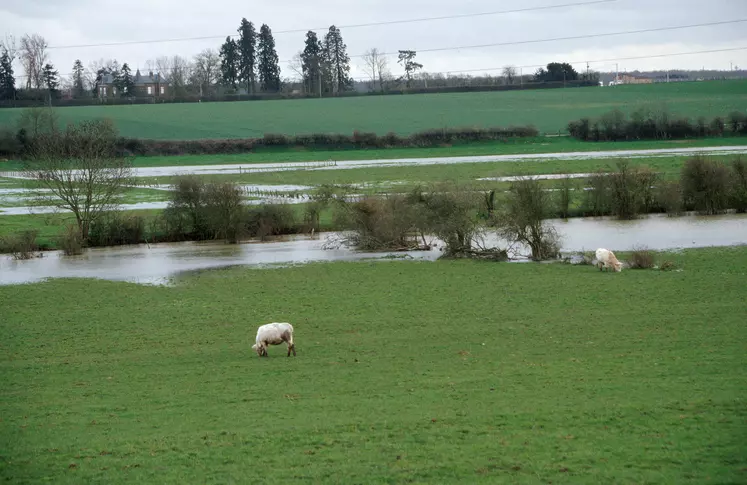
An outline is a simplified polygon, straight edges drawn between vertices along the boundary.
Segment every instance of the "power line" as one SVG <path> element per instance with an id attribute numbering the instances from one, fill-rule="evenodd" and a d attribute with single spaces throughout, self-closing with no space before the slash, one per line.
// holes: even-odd
<path id="1" fill-rule="evenodd" d="M 508 10 L 473 13 L 421 18 L 397 20 L 345 25 L 337 26 L 341 29 L 350 29 L 368 27 L 433 21 L 453 19 L 496 15 L 555 9 L 569 7 L 584 6 L 614 2 L 618 0 L 594 0 L 585 2 L 578 2 Z M 51 46 L 47 49 L 61 49 L 115 46 L 189 41 L 223 39 L 227 37 L 240 37 L 236 34 L 231 34 L 227 36 L 209 36 L 133 41 L 128 41 L 105 43 L 56 46 Z M 309 29 L 292 29 L 273 32 L 273 35 L 327 30 L 329 26 Z"/>
<path id="2" fill-rule="evenodd" d="M 715 53 L 736 51 L 747 50 L 747 46 L 740 47 L 706 50 L 661 54 L 600 59 L 594 60 L 572 61 L 567 63 L 572 65 L 577 64 L 596 63 L 635 60 L 672 57 L 680 56 Z M 440 71 L 439 74 L 449 74 L 494 71 L 501 70 L 507 66 L 498 67 L 480 68 L 460 70 Z M 518 69 L 523 69 L 545 67 L 547 64 L 537 64 L 531 65 L 510 66 Z M 353 78 L 356 80 L 371 80 L 367 77 Z M 16 78 L 23 78 L 28 77 L 25 75 L 17 75 Z M 64 76 L 70 76 L 74 73 L 65 73 Z M 153 70 L 154 74 L 160 72 L 157 70 Z"/>
<path id="3" fill-rule="evenodd" d="M 679 26 L 664 27 L 607 33 L 593 34 L 587 34 L 574 36 L 518 41 L 512 41 L 496 43 L 450 47 L 422 49 L 417 49 L 416 53 L 438 52 L 456 50 L 504 46 L 538 43 L 562 41 L 615 36 L 655 32 L 677 30 L 708 26 L 730 24 L 747 22 L 747 19 L 738 19 L 736 20 L 731 20 Z M 382 55 L 391 56 L 399 53 L 383 53 Z M 355 55 L 349 57 L 362 57 L 366 54 Z"/>
<path id="4" fill-rule="evenodd" d="M 742 47 L 706 50 L 653 55 L 610 58 L 593 60 L 575 61 L 571 61 L 566 63 L 573 65 L 583 64 L 635 60 L 692 55 L 747 50 L 747 46 Z M 506 66 L 496 67 L 472 69 L 441 71 L 435 74 L 463 74 L 475 72 L 486 72 L 503 70 Z M 509 66 L 517 69 L 545 68 L 547 64 L 536 64 L 532 65 Z M 354 79 L 358 81 L 370 81 L 370 77 L 359 77 Z"/>

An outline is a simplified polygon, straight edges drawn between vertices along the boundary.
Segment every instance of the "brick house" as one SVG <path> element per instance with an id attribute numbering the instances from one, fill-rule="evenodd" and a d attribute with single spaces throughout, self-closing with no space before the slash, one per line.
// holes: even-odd
<path id="1" fill-rule="evenodd" d="M 169 94 L 169 84 L 166 78 L 158 73 L 149 72 L 147 75 L 142 75 L 138 69 L 134 76 L 134 81 L 136 92 L 132 95 L 137 96 L 146 96 L 161 97 Z M 103 76 L 98 88 L 98 96 L 101 98 L 122 96 L 117 87 L 113 85 L 114 78 L 110 73 Z"/>

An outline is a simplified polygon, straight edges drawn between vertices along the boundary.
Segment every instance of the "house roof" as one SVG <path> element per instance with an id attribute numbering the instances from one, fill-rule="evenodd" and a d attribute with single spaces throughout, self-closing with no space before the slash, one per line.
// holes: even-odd
<path id="1" fill-rule="evenodd" d="M 165 76 L 164 76 L 159 73 L 154 73 L 150 72 L 146 75 L 142 75 L 138 69 L 133 77 L 136 86 L 141 86 L 149 84 L 168 84 L 168 81 Z M 105 74 L 102 78 L 101 84 L 108 85 L 113 84 L 114 78 L 112 74 Z"/>

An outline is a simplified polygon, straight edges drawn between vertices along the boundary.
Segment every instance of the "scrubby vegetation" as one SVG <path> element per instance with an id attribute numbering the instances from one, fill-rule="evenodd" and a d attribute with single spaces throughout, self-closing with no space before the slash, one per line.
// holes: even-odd
<path id="1" fill-rule="evenodd" d="M 693 120 L 687 117 L 678 118 L 670 114 L 666 108 L 643 108 L 635 111 L 628 118 L 622 110 L 616 109 L 597 118 L 582 118 L 576 121 L 569 122 L 567 129 L 571 136 L 584 141 L 613 141 L 681 139 L 724 136 L 728 134 L 736 136 L 747 136 L 747 114 L 737 111 L 729 113 L 726 123 L 722 117 L 714 117 L 710 121 L 703 117 Z"/>

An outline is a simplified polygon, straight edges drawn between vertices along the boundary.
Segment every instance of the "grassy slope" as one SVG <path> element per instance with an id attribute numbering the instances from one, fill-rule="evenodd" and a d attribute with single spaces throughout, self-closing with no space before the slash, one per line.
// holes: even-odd
<path id="1" fill-rule="evenodd" d="M 677 255 L 684 272 L 629 271 L 605 275 L 590 267 L 528 264 L 428 263 L 339 263 L 264 270 L 229 269 L 194 275 L 174 289 L 88 280 L 68 280 L 0 288 L 3 316 L 0 326 L 2 381 L 0 408 L 3 442 L 0 477 L 20 483 L 48 480 L 57 483 L 234 483 L 254 475 L 265 483 L 656 483 L 679 484 L 736 483 L 745 481 L 745 329 L 744 268 L 747 264 L 747 248 L 696 250 Z M 260 360 L 250 351 L 257 323 L 286 320 L 295 323 L 298 357 L 287 360 L 281 347 L 270 348 L 270 359 Z"/>
<path id="2" fill-rule="evenodd" d="M 261 136 L 265 133 L 286 133 L 374 131 L 380 134 L 392 131 L 402 134 L 428 129 L 471 125 L 494 126 L 534 124 L 541 132 L 555 132 L 566 129 L 568 121 L 585 116 L 596 116 L 615 108 L 630 110 L 643 105 L 666 103 L 673 113 L 696 117 L 724 116 L 730 111 L 742 107 L 747 99 L 747 81 L 712 81 L 704 82 L 541 90 L 513 92 L 471 93 L 360 97 L 353 98 L 149 105 L 71 107 L 58 110 L 62 122 L 99 117 L 112 117 L 124 136 L 165 139 L 238 138 Z M 0 125 L 13 123 L 20 110 L 2 109 L 0 113 Z"/>
<path id="3" fill-rule="evenodd" d="M 522 175 L 592 172 L 599 169 L 614 169 L 617 161 L 613 159 L 592 159 L 586 160 L 533 161 L 519 162 L 489 162 L 410 166 L 378 167 L 335 170 L 302 170 L 243 174 L 207 175 L 203 176 L 210 180 L 233 180 L 244 183 L 269 184 L 308 184 L 315 185 L 327 183 L 341 184 L 349 183 L 403 181 L 414 182 L 433 182 L 449 180 L 471 183 L 477 178 Z M 659 157 L 655 158 L 638 158 L 629 160 L 630 165 L 645 165 L 670 177 L 677 176 L 687 157 Z M 733 155 L 708 157 L 719 161 L 729 162 L 736 157 Z M 167 183 L 173 178 L 167 177 L 158 177 L 158 183 Z M 483 186 L 496 186 L 496 182 L 486 182 Z"/>
<path id="4" fill-rule="evenodd" d="M 583 142 L 567 137 L 541 137 L 532 139 L 514 139 L 504 142 L 479 142 L 432 148 L 404 148 L 348 150 L 311 150 L 298 148 L 286 149 L 259 149 L 251 153 L 214 155 L 193 155 L 136 157 L 132 159 L 134 167 L 180 166 L 226 164 L 247 165 L 257 163 L 301 162 L 311 161 L 389 159 L 411 158 L 527 154 L 624 150 L 685 148 L 695 147 L 736 146 L 747 145 L 747 137 L 730 137 L 683 140 L 619 142 Z M 0 163 L 0 172 L 22 170 L 22 162 L 11 160 Z"/>

